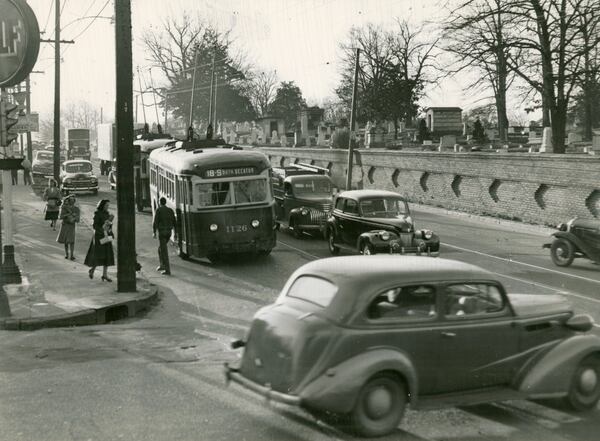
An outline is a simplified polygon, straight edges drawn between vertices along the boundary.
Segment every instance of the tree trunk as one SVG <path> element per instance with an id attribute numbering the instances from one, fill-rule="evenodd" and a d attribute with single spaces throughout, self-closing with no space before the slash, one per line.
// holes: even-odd
<path id="1" fill-rule="evenodd" d="M 588 82 L 584 88 L 584 98 L 583 96 L 584 104 L 584 133 L 583 138 L 587 141 L 591 141 L 593 136 L 592 127 L 593 129 L 593 89 Z"/>
<path id="2" fill-rule="evenodd" d="M 562 102 L 557 105 L 555 110 L 552 113 L 552 135 L 553 153 L 558 154 L 565 154 L 565 145 L 566 123 L 566 104 Z"/>
<path id="3" fill-rule="evenodd" d="M 394 140 L 397 140 L 398 138 L 398 117 L 394 118 Z"/>

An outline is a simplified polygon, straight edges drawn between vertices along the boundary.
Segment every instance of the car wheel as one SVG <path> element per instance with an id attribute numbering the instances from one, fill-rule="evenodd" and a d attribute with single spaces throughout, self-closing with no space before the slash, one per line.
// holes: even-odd
<path id="1" fill-rule="evenodd" d="M 552 242 L 551 248 L 551 257 L 554 264 L 558 266 L 565 267 L 569 266 L 573 262 L 575 254 L 574 246 L 570 241 L 563 239 L 557 239 Z"/>
<path id="2" fill-rule="evenodd" d="M 93 195 L 97 195 L 98 194 L 98 190 L 96 189 L 92 191 L 92 193 Z"/>
<path id="3" fill-rule="evenodd" d="M 361 251 L 360 249 L 361 254 L 366 255 L 371 255 L 376 254 L 376 253 L 372 245 L 367 242 L 364 242 L 361 247 Z"/>
<path id="4" fill-rule="evenodd" d="M 265 257 L 271 254 L 272 249 L 264 249 L 262 250 L 258 250 L 257 252 L 258 256 L 263 257 Z"/>
<path id="5" fill-rule="evenodd" d="M 366 437 L 376 437 L 385 435 L 393 431 L 398 425 L 404 413 L 407 401 L 407 394 L 405 386 L 392 375 L 383 373 L 371 378 L 361 389 L 358 395 L 357 400 L 350 416 L 354 430 L 359 434 Z"/>
<path id="6" fill-rule="evenodd" d="M 600 356 L 589 356 L 583 360 L 576 369 L 571 380 L 571 384 L 566 399 L 567 405 L 573 409 L 579 411 L 583 411 L 590 410 L 595 408 L 600 398 Z"/>
<path id="7" fill-rule="evenodd" d="M 332 255 L 337 255 L 341 252 L 339 247 L 335 245 L 335 233 L 333 229 L 329 229 L 328 239 L 328 246 L 329 250 Z"/>

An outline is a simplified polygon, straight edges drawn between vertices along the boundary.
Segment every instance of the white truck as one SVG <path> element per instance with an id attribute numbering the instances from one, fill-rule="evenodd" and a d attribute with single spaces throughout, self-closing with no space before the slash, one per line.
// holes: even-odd
<path id="1" fill-rule="evenodd" d="M 100 167 L 101 175 L 108 175 L 110 171 L 112 164 L 116 157 L 116 152 L 115 148 L 116 144 L 116 134 L 115 125 L 112 123 L 97 124 L 97 155 L 100 162 Z"/>

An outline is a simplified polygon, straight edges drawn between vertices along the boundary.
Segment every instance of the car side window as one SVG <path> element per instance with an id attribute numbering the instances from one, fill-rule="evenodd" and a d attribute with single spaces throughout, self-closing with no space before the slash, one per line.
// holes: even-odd
<path id="1" fill-rule="evenodd" d="M 504 299 L 498 287 L 491 284 L 479 283 L 464 283 L 449 285 L 445 288 L 445 317 L 479 316 L 483 316 L 503 311 L 505 307 Z"/>
<path id="2" fill-rule="evenodd" d="M 412 285 L 389 289 L 377 295 L 368 307 L 367 314 L 368 318 L 373 320 L 386 319 L 410 320 L 426 318 L 428 319 L 436 317 L 436 292 L 434 286 L 424 285 Z"/>
<path id="3" fill-rule="evenodd" d="M 343 211 L 345 199 L 341 197 L 338 197 L 336 201 L 335 208 L 341 211 Z"/>
<path id="4" fill-rule="evenodd" d="M 345 213 L 354 214 L 358 214 L 358 203 L 352 199 L 348 199 L 347 198 L 346 203 L 344 210 Z"/>

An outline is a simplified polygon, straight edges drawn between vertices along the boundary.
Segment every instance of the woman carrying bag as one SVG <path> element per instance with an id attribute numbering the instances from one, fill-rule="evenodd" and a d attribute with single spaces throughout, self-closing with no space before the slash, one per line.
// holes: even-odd
<path id="1" fill-rule="evenodd" d="M 68 195 L 63 201 L 60 211 L 59 217 L 62 221 L 58 236 L 56 240 L 60 243 L 64 244 L 65 252 L 65 259 L 75 260 L 74 253 L 75 231 L 76 225 L 80 220 L 80 212 L 79 207 L 76 206 L 76 200 L 74 195 Z"/>
<path id="2" fill-rule="evenodd" d="M 114 254 L 112 245 L 112 241 L 114 237 L 112 230 L 112 223 L 114 216 L 108 212 L 109 200 L 103 198 L 97 205 L 93 220 L 93 225 L 94 233 L 85 259 L 84 264 L 91 268 L 88 272 L 89 278 L 92 280 L 96 266 L 103 266 L 102 281 L 112 282 L 107 273 L 107 268 L 114 265 Z"/>
<path id="3" fill-rule="evenodd" d="M 48 186 L 45 190 L 43 196 L 44 201 L 46 201 L 45 214 L 44 220 L 51 220 L 50 225 L 55 231 L 56 221 L 58 218 L 59 212 L 59 208 L 61 204 L 61 193 L 59 188 L 58 188 L 56 180 L 50 177 Z"/>

